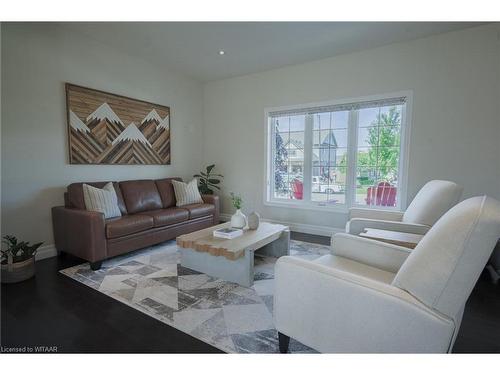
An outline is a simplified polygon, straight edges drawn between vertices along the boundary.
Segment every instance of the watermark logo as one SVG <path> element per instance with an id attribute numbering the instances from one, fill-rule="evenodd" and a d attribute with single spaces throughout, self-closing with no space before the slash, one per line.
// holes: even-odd
<path id="1" fill-rule="evenodd" d="M 0 353 L 57 353 L 58 351 L 58 347 L 56 346 L 30 346 L 10 347 L 0 346 Z"/>

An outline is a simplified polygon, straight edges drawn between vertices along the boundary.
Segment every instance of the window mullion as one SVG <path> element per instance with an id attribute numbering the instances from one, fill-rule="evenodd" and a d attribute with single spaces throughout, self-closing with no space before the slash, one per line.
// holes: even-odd
<path id="1" fill-rule="evenodd" d="M 313 115 L 310 114 L 305 116 L 304 148 L 304 158 L 303 181 L 303 201 L 307 203 L 311 203 L 312 185 L 311 187 L 312 175 L 312 154 L 313 132 Z"/>
<path id="2" fill-rule="evenodd" d="M 275 186 L 275 165 L 274 161 L 276 150 L 276 141 L 275 122 L 276 120 L 272 117 L 268 117 L 268 143 L 267 147 L 270 154 L 268 155 L 267 164 L 268 173 L 267 180 L 267 200 L 274 198 Z"/>
<path id="3" fill-rule="evenodd" d="M 401 119 L 400 136 L 398 168 L 398 186 L 396 202 L 397 202 L 397 209 L 401 210 L 407 208 L 407 196 L 406 185 L 408 169 L 407 159 L 408 155 L 408 135 L 407 118 L 406 120 L 407 112 L 407 108 L 403 104 L 401 112 Z"/>
<path id="4" fill-rule="evenodd" d="M 356 177 L 357 173 L 356 169 L 357 161 L 357 143 L 359 111 L 357 110 L 350 110 L 348 118 L 348 141 L 347 160 L 346 183 L 346 202 L 348 207 L 352 207 L 355 203 L 356 191 Z"/>

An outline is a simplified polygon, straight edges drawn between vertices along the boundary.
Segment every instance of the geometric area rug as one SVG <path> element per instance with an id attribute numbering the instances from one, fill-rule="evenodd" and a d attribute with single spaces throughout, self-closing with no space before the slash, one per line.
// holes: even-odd
<path id="1" fill-rule="evenodd" d="M 93 272 L 87 263 L 68 268 L 59 272 L 116 300 L 228 353 L 279 353 L 277 332 L 273 323 L 273 291 L 275 258 L 255 256 L 254 286 L 248 288 L 180 266 L 180 255 L 175 240 L 163 243 L 104 261 L 101 269 Z M 320 245 L 297 241 L 290 241 L 290 255 L 311 260 L 329 253 L 329 247 Z M 316 353 L 313 349 L 291 339 L 289 349 L 291 353 Z"/>

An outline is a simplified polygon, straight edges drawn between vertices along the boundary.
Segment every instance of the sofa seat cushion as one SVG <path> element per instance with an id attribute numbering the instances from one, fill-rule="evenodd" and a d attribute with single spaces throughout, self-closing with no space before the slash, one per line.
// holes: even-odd
<path id="1" fill-rule="evenodd" d="M 126 215 L 119 218 L 115 218 L 106 220 L 106 235 L 107 239 L 120 237 L 132 234 L 143 231 L 148 229 L 153 228 L 154 222 L 153 218 L 151 216 L 134 214 L 135 215 Z"/>
<path id="2" fill-rule="evenodd" d="M 168 209 L 163 209 L 145 212 L 141 214 L 152 217 L 154 222 L 154 227 L 159 227 L 166 226 L 183 222 L 189 220 L 189 211 L 185 209 L 179 208 L 166 208 Z"/>
<path id="3" fill-rule="evenodd" d="M 195 204 L 183 205 L 181 208 L 185 209 L 189 211 L 189 219 L 193 219 L 196 218 L 215 214 L 215 206 L 211 204 L 206 204 L 202 203 L 200 204 Z"/>

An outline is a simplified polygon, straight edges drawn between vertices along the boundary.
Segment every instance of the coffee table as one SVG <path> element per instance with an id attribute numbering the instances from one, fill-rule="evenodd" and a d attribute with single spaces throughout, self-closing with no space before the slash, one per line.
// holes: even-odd
<path id="1" fill-rule="evenodd" d="M 275 257 L 289 255 L 289 245 L 290 235 L 289 228 L 283 225 L 261 222 L 257 230 L 245 230 L 243 235 L 233 239 L 225 239 L 214 237 L 212 233 L 216 229 L 226 228 L 230 227 L 230 223 L 225 223 L 188 234 L 177 237 L 177 244 L 181 251 L 181 266 L 248 287 L 253 285 L 254 273 L 254 253 L 257 252 L 261 255 Z"/>
<path id="2" fill-rule="evenodd" d="M 360 233 L 359 236 L 397 245 L 409 248 L 414 249 L 418 243 L 423 237 L 423 235 L 408 233 L 385 230 L 370 228 L 365 228 L 364 232 Z"/>

